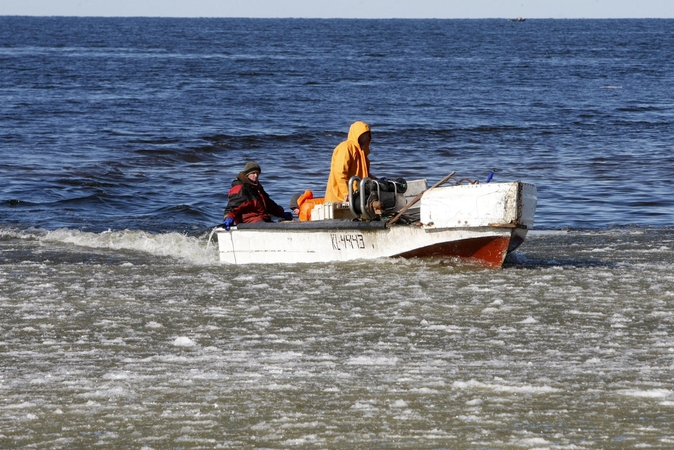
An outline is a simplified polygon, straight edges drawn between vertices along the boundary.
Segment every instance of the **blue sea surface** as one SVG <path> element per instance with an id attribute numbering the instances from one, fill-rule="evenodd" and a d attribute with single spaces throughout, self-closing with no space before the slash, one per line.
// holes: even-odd
<path id="1" fill-rule="evenodd" d="M 0 224 L 13 227 L 70 228 L 96 231 L 126 229 L 196 232 L 219 223 L 230 182 L 248 160 L 257 160 L 263 167 L 262 183 L 278 203 L 285 205 L 293 194 L 310 188 L 318 196 L 324 192 L 332 149 L 344 138 L 352 121 L 363 120 L 373 126 L 372 171 L 380 176 L 428 179 L 431 184 L 453 170 L 460 176 L 484 181 L 491 169 L 496 169 L 495 181 L 520 180 L 536 184 L 540 195 L 535 226 L 540 229 L 601 229 L 618 225 L 670 226 L 674 217 L 672 190 L 674 98 L 674 20 L 531 20 L 521 23 L 498 20 L 307 20 L 0 17 Z"/>

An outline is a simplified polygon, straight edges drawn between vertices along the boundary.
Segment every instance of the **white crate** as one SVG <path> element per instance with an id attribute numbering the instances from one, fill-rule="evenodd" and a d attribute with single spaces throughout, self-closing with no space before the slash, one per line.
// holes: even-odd
<path id="1" fill-rule="evenodd" d="M 328 202 L 314 206 L 311 212 L 311 221 L 321 220 L 344 219 L 352 219 L 353 217 L 348 202 Z"/>

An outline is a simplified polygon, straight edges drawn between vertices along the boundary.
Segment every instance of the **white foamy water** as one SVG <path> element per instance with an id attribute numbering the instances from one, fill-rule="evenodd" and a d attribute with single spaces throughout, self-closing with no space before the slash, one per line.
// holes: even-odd
<path id="1" fill-rule="evenodd" d="M 0 443 L 4 447 L 144 446 L 148 448 L 183 447 L 329 447 L 354 446 L 544 448 L 669 447 L 674 441 L 674 383 L 670 377 L 674 366 L 674 284 L 672 230 L 639 230 L 534 234 L 503 270 L 494 271 L 459 265 L 450 260 L 384 260 L 339 264 L 235 267 L 206 262 L 215 250 L 206 248 L 206 238 L 126 232 L 91 234 L 63 230 L 47 233 L 6 232 L 1 236 L 0 293 Z"/>
<path id="2" fill-rule="evenodd" d="M 99 233 L 87 232 L 65 229 L 59 229 L 52 231 L 48 231 L 38 239 L 42 242 L 70 244 L 78 247 L 95 249 L 126 250 L 141 252 L 151 255 L 181 259 L 196 264 L 208 264 L 217 261 L 217 242 L 209 244 L 197 238 L 174 232 L 170 233 L 152 233 L 135 230 L 110 231 Z"/>

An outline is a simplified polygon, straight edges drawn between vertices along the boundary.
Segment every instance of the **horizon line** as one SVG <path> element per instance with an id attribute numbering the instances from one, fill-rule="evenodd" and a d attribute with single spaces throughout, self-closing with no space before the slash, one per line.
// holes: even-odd
<path id="1" fill-rule="evenodd" d="M 271 20 L 287 19 L 292 20 L 509 20 L 513 21 L 519 17 L 321 17 L 287 16 L 264 17 L 258 16 L 203 16 L 139 15 L 78 15 L 56 14 L 48 15 L 26 14 L 0 14 L 0 17 L 24 17 L 47 18 L 63 17 L 64 18 L 145 18 L 168 19 L 248 19 Z M 645 17 L 565 17 L 561 18 L 557 17 L 522 17 L 522 21 L 531 20 L 670 20 L 674 18 L 670 17 Z"/>

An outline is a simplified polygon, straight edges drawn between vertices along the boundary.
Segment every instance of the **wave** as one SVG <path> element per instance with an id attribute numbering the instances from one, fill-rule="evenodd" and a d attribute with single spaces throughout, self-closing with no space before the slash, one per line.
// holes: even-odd
<path id="1" fill-rule="evenodd" d="M 144 231 L 130 230 L 95 232 L 89 232 L 64 228 L 54 230 L 35 229 L 23 230 L 0 229 L 0 240 L 10 239 L 35 240 L 44 245 L 69 245 L 86 249 L 98 249 L 127 252 L 140 252 L 150 256 L 166 257 L 196 265 L 210 265 L 218 263 L 217 243 L 209 243 L 208 238 L 209 233 L 204 233 L 198 236 L 190 236 L 176 232 L 160 233 L 152 233 Z"/>

